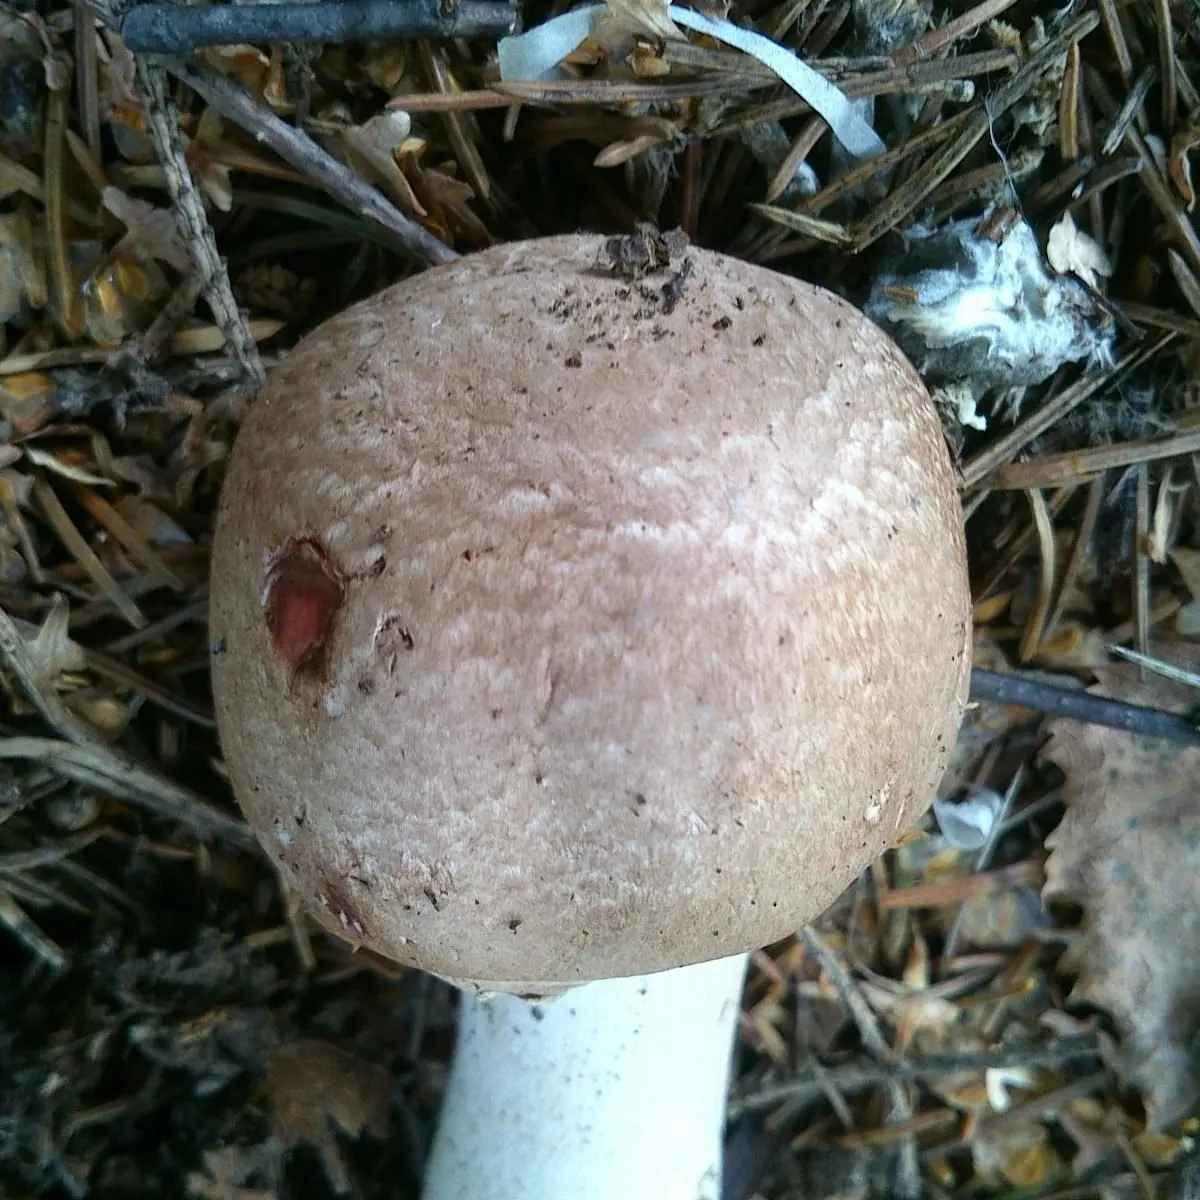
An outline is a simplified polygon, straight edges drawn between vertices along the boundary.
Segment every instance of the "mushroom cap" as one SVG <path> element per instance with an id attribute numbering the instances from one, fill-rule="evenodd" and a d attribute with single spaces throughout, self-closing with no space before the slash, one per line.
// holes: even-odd
<path id="1" fill-rule="evenodd" d="M 640 279 L 606 268 L 602 238 L 571 236 L 501 246 L 419 274 L 345 311 L 309 335 L 275 371 L 241 428 L 224 484 L 212 563 L 213 682 L 220 734 L 235 795 L 275 863 L 329 926 L 391 958 L 479 988 L 541 994 L 590 979 L 641 974 L 745 951 L 781 938 L 817 915 L 929 805 L 955 739 L 968 688 L 970 613 L 961 507 L 937 412 L 914 370 L 883 332 L 830 292 L 696 247 Z"/>

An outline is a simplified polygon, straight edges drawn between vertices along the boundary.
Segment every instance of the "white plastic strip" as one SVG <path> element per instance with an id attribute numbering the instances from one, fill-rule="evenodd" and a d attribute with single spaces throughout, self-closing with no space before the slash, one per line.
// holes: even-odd
<path id="1" fill-rule="evenodd" d="M 576 8 L 522 34 L 503 38 L 498 44 L 498 58 L 501 80 L 507 82 L 542 80 L 589 36 L 606 7 L 603 3 Z"/>
<path id="2" fill-rule="evenodd" d="M 785 48 L 765 36 L 741 28 L 726 20 L 713 20 L 693 10 L 670 4 L 666 13 L 679 25 L 707 35 L 752 56 L 773 71 L 824 119 L 837 139 L 854 157 L 867 158 L 883 153 L 884 145 L 872 126 L 840 90 Z M 561 15 L 521 35 L 504 38 L 499 44 L 499 66 L 502 81 L 535 81 L 544 78 L 589 36 L 606 10 L 606 5 L 589 5 Z"/>
<path id="3" fill-rule="evenodd" d="M 855 157 L 868 158 L 884 153 L 884 144 L 871 126 L 838 88 L 789 51 L 770 39 L 737 26 L 726 20 L 716 21 L 692 10 L 671 5 L 667 12 L 680 25 L 710 36 L 750 55 L 768 67 L 787 84 L 826 121 L 837 140 Z"/>

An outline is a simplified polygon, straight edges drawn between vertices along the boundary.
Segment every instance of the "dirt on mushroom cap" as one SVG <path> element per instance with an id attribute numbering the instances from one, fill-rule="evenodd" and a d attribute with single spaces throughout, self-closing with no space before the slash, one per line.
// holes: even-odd
<path id="1" fill-rule="evenodd" d="M 446 976 L 520 991 L 664 968 L 765 945 L 816 915 L 931 801 L 966 699 L 970 614 L 960 508 L 938 418 L 913 369 L 881 333 L 848 304 L 801 282 L 691 247 L 637 279 L 615 270 L 602 238 L 577 236 L 504 246 L 425 273 L 343 313 L 306 339 L 277 371 L 241 430 L 225 486 L 213 558 L 214 687 L 223 743 L 236 794 L 267 848 L 317 913 L 380 952 Z M 319 648 L 280 640 L 280 615 L 295 612 L 320 632 Z M 332 612 L 318 594 L 270 591 L 335 578 L 343 589 Z M 280 570 L 280 554 L 304 545 L 305 571 Z"/>

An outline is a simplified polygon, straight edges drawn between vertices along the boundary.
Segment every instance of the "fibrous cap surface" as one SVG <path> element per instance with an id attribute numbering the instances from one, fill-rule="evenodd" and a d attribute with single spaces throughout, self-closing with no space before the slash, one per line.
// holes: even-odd
<path id="1" fill-rule="evenodd" d="M 694 247 L 640 280 L 604 269 L 601 238 L 567 237 L 501 247 L 419 275 L 341 314 L 303 341 L 273 375 L 241 430 L 226 480 L 212 568 L 213 679 L 222 738 L 235 794 L 275 860 L 325 920 L 387 955 L 452 978 L 521 992 L 665 968 L 763 946 L 815 916 L 928 805 L 951 748 L 966 695 L 970 615 L 960 508 L 938 418 L 916 374 L 893 345 L 849 304 L 803 283 Z"/>

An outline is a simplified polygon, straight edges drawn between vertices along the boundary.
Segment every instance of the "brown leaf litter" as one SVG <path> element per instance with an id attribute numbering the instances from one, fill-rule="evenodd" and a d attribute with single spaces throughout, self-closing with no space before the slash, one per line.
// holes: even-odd
<path id="1" fill-rule="evenodd" d="M 1077 951 L 1079 974 L 1071 999 L 1093 1004 L 1113 1015 L 1121 1031 L 1120 1070 L 1145 1096 L 1151 1128 L 1162 1128 L 1192 1113 L 1200 1096 L 1200 892 L 1200 750 L 1169 745 L 1096 727 L 1056 722 L 1045 755 L 1064 770 L 1066 814 L 1048 839 L 1046 898 L 1071 901 L 1082 907 L 1084 941 Z M 1096 669 L 1098 694 L 1185 712 L 1196 704 L 1196 689 L 1152 673 L 1139 678 L 1139 667 L 1126 663 Z M 1200 665 L 1200 646 L 1177 642 L 1158 651 L 1172 665 L 1195 671 Z"/>

